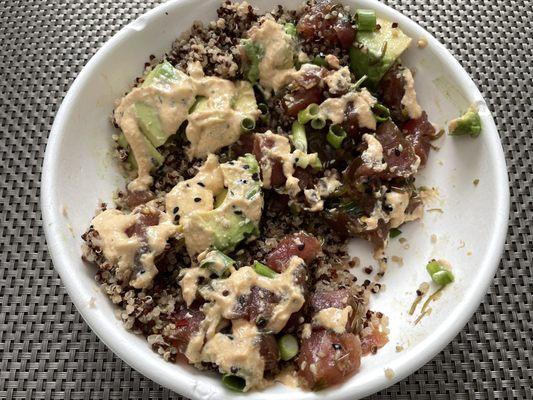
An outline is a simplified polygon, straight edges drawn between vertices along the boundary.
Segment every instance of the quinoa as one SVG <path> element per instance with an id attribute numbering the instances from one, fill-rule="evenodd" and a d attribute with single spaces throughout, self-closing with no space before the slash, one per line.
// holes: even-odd
<path id="1" fill-rule="evenodd" d="M 194 22 L 192 28 L 173 43 L 172 48 L 167 58 L 174 66 L 184 71 L 190 62 L 199 61 L 202 65 L 206 74 L 228 79 L 238 79 L 242 77 L 242 72 L 240 68 L 240 56 L 238 46 L 241 39 L 254 23 L 258 20 L 258 16 L 251 5 L 245 2 L 241 3 L 233 3 L 226 0 L 217 11 L 218 18 L 205 26 L 200 22 Z"/>
<path id="2" fill-rule="evenodd" d="M 260 236 L 247 243 L 240 243 L 229 255 L 236 261 L 236 268 L 250 265 L 255 261 L 264 262 L 269 253 L 288 235 L 304 231 L 316 237 L 321 244 L 321 253 L 307 268 L 309 275 L 306 290 L 315 291 L 349 290 L 355 301 L 354 317 L 356 326 L 354 333 L 359 335 L 363 344 L 370 342 L 367 353 L 375 354 L 379 346 L 373 342 L 378 334 L 386 343 L 388 318 L 381 313 L 374 313 L 368 309 L 370 296 L 384 289 L 383 284 L 367 279 L 360 283 L 349 269 L 359 266 L 360 260 L 348 253 L 348 239 L 327 223 L 325 213 L 306 213 L 290 205 L 286 196 L 271 192 L 264 192 L 265 205 L 260 222 L 261 230 Z M 83 235 L 83 258 L 97 266 L 96 279 L 102 290 L 117 307 L 117 316 L 128 330 L 144 336 L 155 351 L 169 361 L 177 361 L 180 357 L 180 344 L 174 338 L 180 322 L 178 314 L 187 309 L 179 286 L 180 272 L 193 264 L 182 242 L 170 238 L 163 253 L 154 261 L 158 272 L 149 288 L 136 289 L 116 276 L 117 267 L 108 262 L 97 245 L 98 233 L 92 226 Z M 190 30 L 175 41 L 165 58 L 178 69 L 186 71 L 188 63 L 200 61 L 205 74 L 233 80 L 243 79 L 239 44 L 246 32 L 262 18 L 245 2 L 239 4 L 226 1 L 217 10 L 218 18 L 206 25 L 196 21 Z M 186 153 L 187 142 L 183 127 L 158 149 L 164 158 L 163 164 L 152 174 L 154 181 L 148 198 L 164 212 L 164 196 L 180 182 L 192 178 L 201 164 L 201 160 L 190 161 Z M 288 117 L 282 100 L 284 93 L 274 96 L 266 96 L 257 88 L 253 88 L 259 103 L 265 103 L 271 113 L 258 121 L 256 132 L 272 131 L 287 137 L 294 118 Z M 322 41 L 303 41 L 302 50 L 310 54 L 330 54 L 336 56 L 342 65 L 347 65 L 348 51 Z M 280 5 L 270 13 L 279 22 L 297 24 L 300 17 L 313 4 L 309 3 L 299 10 L 288 11 Z M 126 189 L 115 194 L 115 207 L 120 210 L 132 210 Z M 217 154 L 221 162 L 233 159 L 232 148 L 222 148 Z M 117 146 L 116 157 L 124 163 L 128 157 L 128 150 Z M 151 56 L 145 67 L 149 70 L 156 62 Z M 362 269 L 368 276 L 374 272 L 370 265 Z M 300 317 L 298 330 L 302 330 L 304 317 Z M 108 206 L 101 204 L 99 211 L 105 210 Z M 341 6 L 338 12 L 349 12 Z M 203 368 L 214 368 L 206 363 Z M 142 78 L 137 78 L 136 83 L 142 82 Z"/>

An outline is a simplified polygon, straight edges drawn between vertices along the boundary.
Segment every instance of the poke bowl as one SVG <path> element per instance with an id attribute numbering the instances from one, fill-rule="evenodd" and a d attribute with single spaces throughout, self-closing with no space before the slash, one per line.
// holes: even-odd
<path id="1" fill-rule="evenodd" d="M 176 0 L 160 5 L 123 28 L 95 54 L 72 85 L 56 117 L 45 153 L 41 198 L 45 231 L 52 260 L 80 314 L 105 344 L 129 365 L 158 383 L 192 399 L 232 399 L 238 394 L 253 399 L 359 399 L 397 382 L 427 362 L 454 338 L 480 304 L 499 263 L 507 228 L 509 196 L 506 166 L 498 133 L 483 97 L 464 69 L 438 41 L 413 21 L 377 1 L 313 2 L 285 1 L 281 7 L 270 1 L 235 2 Z"/>

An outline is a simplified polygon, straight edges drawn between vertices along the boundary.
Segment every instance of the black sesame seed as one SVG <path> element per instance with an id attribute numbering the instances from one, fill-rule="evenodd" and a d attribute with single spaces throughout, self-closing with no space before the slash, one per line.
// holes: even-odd
<path id="1" fill-rule="evenodd" d="M 201 187 L 205 187 L 205 184 L 201 182 L 197 182 L 197 184 Z"/>
<path id="2" fill-rule="evenodd" d="M 258 317 L 256 321 L 256 323 L 257 327 L 262 328 L 267 325 L 267 321 L 266 319 L 262 317 Z"/>
<path id="3" fill-rule="evenodd" d="M 397 22 L 393 22 L 392 24 L 392 28 L 397 28 L 398 27 L 398 23 Z"/>
<path id="4" fill-rule="evenodd" d="M 228 296 L 230 292 L 228 291 L 230 290 L 224 290 L 222 293 L 223 296 Z"/>
<path id="5" fill-rule="evenodd" d="M 200 202 L 201 200 L 201 198 L 197 197 L 195 198 L 194 199 L 195 202 Z"/>
<path id="6" fill-rule="evenodd" d="M 173 210 L 173 214 L 177 214 L 179 211 L 179 207 L 175 207 Z"/>
<path id="7" fill-rule="evenodd" d="M 422 296 L 423 292 L 417 289 L 416 291 L 416 295 L 418 296 Z"/>
<path id="8" fill-rule="evenodd" d="M 232 374 L 236 374 L 238 372 L 238 368 L 234 366 L 232 366 L 230 370 Z"/>
<path id="9" fill-rule="evenodd" d="M 250 166 L 246 164 L 243 166 L 243 170 L 244 169 L 246 170 L 250 168 Z"/>
<path id="10" fill-rule="evenodd" d="M 242 211 L 240 210 L 236 210 L 235 209 L 234 214 L 238 215 L 242 215 Z"/>
<path id="11" fill-rule="evenodd" d="M 365 268 L 364 271 L 364 272 L 368 274 L 372 273 L 373 269 L 372 266 L 369 266 Z"/>
<path id="12" fill-rule="evenodd" d="M 394 152 L 397 157 L 399 157 L 401 155 L 401 151 L 397 148 L 395 148 Z"/>

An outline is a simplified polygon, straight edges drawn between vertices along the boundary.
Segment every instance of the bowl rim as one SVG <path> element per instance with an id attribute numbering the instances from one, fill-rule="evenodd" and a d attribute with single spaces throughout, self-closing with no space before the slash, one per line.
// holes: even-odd
<path id="1" fill-rule="evenodd" d="M 56 179 L 55 172 L 58 166 L 57 154 L 61 146 L 61 136 L 64 131 L 65 118 L 73 111 L 72 104 L 79 91 L 98 67 L 99 61 L 103 58 L 132 33 L 139 30 L 138 26 L 147 23 L 153 18 L 173 8 L 192 3 L 196 0 L 174 0 L 159 5 L 145 13 L 122 28 L 96 52 L 82 69 L 70 87 L 56 115 L 47 141 L 42 171 L 41 192 L 41 208 L 48 251 L 66 289 L 77 309 L 92 330 L 115 354 L 133 368 L 154 381 L 170 389 L 193 399 L 199 398 L 196 389 L 196 380 L 187 374 L 180 374 L 171 377 L 164 374 L 159 374 L 134 353 L 129 345 L 110 332 L 103 329 L 104 323 L 96 313 L 89 313 L 84 305 L 84 301 L 78 289 L 82 286 L 75 274 L 71 274 L 69 256 L 66 252 L 66 244 L 61 241 L 61 225 L 55 222 L 60 221 L 61 215 L 60 199 L 56 190 Z M 466 324 L 482 301 L 499 265 L 507 236 L 510 202 L 509 182 L 503 149 L 497 129 L 491 114 L 486 112 L 482 119 L 489 146 L 494 149 L 495 157 L 494 161 L 497 179 L 493 183 L 496 188 L 497 197 L 496 221 L 486 257 L 491 268 L 485 268 L 477 285 L 464 296 L 462 315 L 448 317 L 438 327 L 441 334 L 426 338 L 419 346 L 419 351 L 408 354 L 394 368 L 395 376 L 391 379 L 385 378 L 384 373 L 372 380 L 372 384 L 357 391 L 350 390 L 342 385 L 321 393 L 320 397 L 329 400 L 364 397 L 390 386 L 411 374 L 425 364 L 450 343 Z M 376 0 L 361 0 L 357 2 L 370 5 L 380 14 L 385 13 L 391 15 L 402 25 L 411 25 L 421 32 L 428 41 L 428 45 L 434 47 L 441 63 L 454 70 L 461 87 L 468 88 L 469 99 L 483 99 L 482 95 L 468 74 L 450 52 L 437 39 L 418 24 L 400 12 Z M 249 393 L 247 398 L 255 398 L 254 393 Z"/>

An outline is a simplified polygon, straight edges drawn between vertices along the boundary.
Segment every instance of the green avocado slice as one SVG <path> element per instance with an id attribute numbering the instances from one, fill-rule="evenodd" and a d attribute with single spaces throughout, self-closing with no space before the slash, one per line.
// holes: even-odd
<path id="1" fill-rule="evenodd" d="M 458 118 L 451 121 L 448 126 L 450 135 L 454 136 L 469 135 L 473 137 L 476 137 L 480 135 L 482 128 L 481 123 L 481 119 L 477 110 L 475 107 L 470 107 L 467 112 Z"/>
<path id="2" fill-rule="evenodd" d="M 233 250 L 237 244 L 259 234 L 259 221 L 250 219 L 244 210 L 247 204 L 262 207 L 263 203 L 261 188 L 261 182 L 259 178 L 259 166 L 254 156 L 249 153 L 244 156 L 221 165 L 224 175 L 224 179 L 228 187 L 220 193 L 225 193 L 225 196 L 221 195 L 222 201 L 211 211 L 196 211 L 187 216 L 188 220 L 184 232 L 186 240 L 196 238 L 209 238 L 205 243 L 218 250 L 226 253 Z"/>
<path id="3" fill-rule="evenodd" d="M 140 129 L 149 140 L 154 147 L 160 147 L 167 141 L 170 135 L 164 132 L 157 110 L 153 106 L 143 103 L 135 103 L 135 109 Z M 165 87 L 180 82 L 186 75 L 182 72 L 174 68 L 168 61 L 164 62 L 156 66 L 146 77 L 141 87 L 145 88 L 150 86 L 159 87 Z"/>
<path id="4" fill-rule="evenodd" d="M 146 76 L 141 86 L 142 87 L 169 85 L 180 81 L 184 78 L 185 74 L 172 66 L 173 65 L 166 60 L 154 67 Z"/>
<path id="5" fill-rule="evenodd" d="M 354 74 L 359 78 L 365 75 L 367 76 L 367 84 L 372 87 L 376 86 L 386 72 L 409 46 L 412 39 L 406 35 L 397 27 L 393 28 L 393 24 L 389 21 L 378 18 L 377 23 L 381 28 L 370 32 L 366 31 L 359 31 L 356 37 L 356 41 L 350 50 L 350 67 Z"/>
<path id="6" fill-rule="evenodd" d="M 126 161 L 126 165 L 127 169 L 132 170 L 137 170 L 137 163 L 124 134 L 122 132 L 117 139 L 117 144 L 121 147 L 125 149 L 129 150 L 128 157 Z M 153 166 L 152 169 L 156 169 L 163 164 L 164 160 L 163 156 L 150 142 L 150 141 L 144 138 L 145 143 L 151 157 L 151 161 Z"/>
<path id="7" fill-rule="evenodd" d="M 241 112 L 246 115 L 255 116 L 258 110 L 258 108 L 255 96 L 252 85 L 248 82 L 244 81 L 239 81 L 235 83 L 237 93 L 232 100 L 231 105 L 233 109 Z"/>

